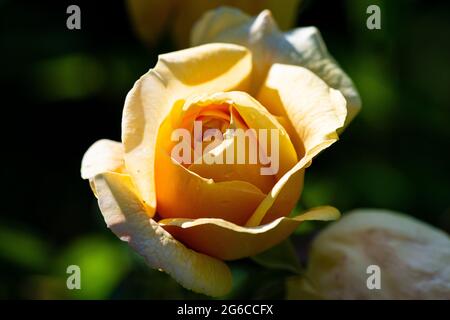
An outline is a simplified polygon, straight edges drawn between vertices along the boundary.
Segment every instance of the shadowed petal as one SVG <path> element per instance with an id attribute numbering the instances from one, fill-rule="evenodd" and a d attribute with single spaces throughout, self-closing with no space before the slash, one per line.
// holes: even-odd
<path id="1" fill-rule="evenodd" d="M 158 222 L 175 237 L 190 247 L 195 250 L 223 260 L 233 260 L 255 255 L 273 246 L 287 238 L 297 227 L 302 221 L 311 220 L 320 220 L 325 221 L 338 219 L 340 215 L 339 211 L 332 207 L 319 207 L 293 218 L 282 217 L 268 224 L 255 227 L 243 227 L 221 219 L 165 219 Z"/>
<path id="2" fill-rule="evenodd" d="M 229 269 L 223 262 L 187 248 L 175 239 L 152 219 L 148 217 L 129 176 L 115 173 L 105 173 L 96 176 L 94 181 L 98 196 L 98 203 L 107 225 L 121 240 L 125 241 L 142 256 L 150 267 L 157 269 L 161 269 L 169 274 L 182 285 L 191 290 L 211 296 L 223 296 L 231 289 L 231 274 Z"/>

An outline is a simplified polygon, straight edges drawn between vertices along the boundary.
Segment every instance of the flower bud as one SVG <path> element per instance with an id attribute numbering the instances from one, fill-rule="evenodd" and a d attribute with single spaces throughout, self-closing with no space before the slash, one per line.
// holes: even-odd
<path id="1" fill-rule="evenodd" d="M 304 277 L 289 279 L 288 284 L 288 298 L 318 297 L 328 299 L 450 299 L 450 240 L 446 233 L 408 216 L 385 210 L 366 209 L 354 211 L 346 215 L 339 221 L 326 228 L 314 241 L 310 252 L 308 269 Z"/>

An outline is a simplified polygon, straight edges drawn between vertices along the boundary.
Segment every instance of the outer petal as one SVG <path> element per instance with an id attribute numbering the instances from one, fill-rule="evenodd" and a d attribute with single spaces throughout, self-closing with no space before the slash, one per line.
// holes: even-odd
<path id="1" fill-rule="evenodd" d="M 191 45 L 197 45 L 212 42 L 223 42 L 234 43 L 248 47 L 252 51 L 253 61 L 256 77 L 254 77 L 253 89 L 256 90 L 265 77 L 272 64 L 277 63 L 292 64 L 306 67 L 318 75 L 330 86 L 341 91 L 348 101 L 348 115 L 346 125 L 350 122 L 359 110 L 361 106 L 359 95 L 351 80 L 339 66 L 328 52 L 319 32 L 315 27 L 298 28 L 291 32 L 285 34 L 280 32 L 269 10 L 265 10 L 255 17 L 251 17 L 236 9 L 228 8 L 219 8 L 204 15 L 197 23 L 191 33 Z"/>
<path id="2" fill-rule="evenodd" d="M 95 175 L 109 171 L 121 173 L 125 171 L 124 162 L 124 156 L 123 145 L 119 142 L 103 139 L 94 143 L 85 153 L 82 160 L 81 169 L 81 177 L 84 179 L 89 179 L 90 186 L 93 193 L 97 196 L 93 180 Z"/>
<path id="3" fill-rule="evenodd" d="M 128 242 L 130 246 L 143 256 L 150 267 L 164 270 L 185 287 L 194 291 L 213 296 L 222 296 L 230 290 L 232 281 L 230 270 L 223 262 L 208 256 L 192 251 L 176 240 L 153 220 L 147 217 L 141 200 L 140 200 L 129 176 L 115 173 L 105 173 L 95 177 L 95 184 L 99 198 L 98 202 L 106 223 L 111 230 L 122 240 Z"/>
<path id="4" fill-rule="evenodd" d="M 279 217 L 277 208 L 281 203 L 285 203 L 296 197 L 297 191 L 303 180 L 304 170 L 310 163 L 313 157 L 336 141 L 338 137 L 336 130 L 343 126 L 346 114 L 345 100 L 340 92 L 327 86 L 321 79 L 305 68 L 294 66 L 275 64 L 271 69 L 265 82 L 258 95 L 258 100 L 269 109 L 271 113 L 287 118 L 297 134 L 297 139 L 292 139 L 294 143 L 301 141 L 302 145 L 296 144 L 297 153 L 305 152 L 299 162 L 278 181 L 270 193 L 263 201 L 248 222 L 246 226 L 255 226 Z"/>
<path id="5" fill-rule="evenodd" d="M 86 152 L 83 157 L 81 167 L 81 175 L 83 179 L 91 179 L 98 174 L 109 171 L 122 173 L 124 169 L 123 149 L 122 143 L 110 140 L 103 139 L 94 143 Z"/>
<path id="6" fill-rule="evenodd" d="M 275 245 L 288 237 L 302 221 L 311 220 L 321 220 L 325 221 L 338 219 L 340 215 L 338 210 L 332 207 L 320 207 L 311 210 L 299 216 L 292 218 L 280 218 L 268 224 L 255 227 L 242 227 L 221 219 L 165 219 L 158 222 L 175 237 L 190 247 L 195 250 L 223 260 L 233 260 L 254 255 L 259 253 Z"/>
<path id="7" fill-rule="evenodd" d="M 279 0 L 194 0 L 180 1 L 179 0 L 176 14 L 173 18 L 173 23 L 172 34 L 177 45 L 183 47 L 187 46 L 189 41 L 189 32 L 194 24 L 200 17 L 205 12 L 219 6 L 226 5 L 238 8 L 250 14 L 256 14 L 262 10 L 268 8 L 272 10 L 282 26 L 286 29 L 291 27 L 296 17 L 297 7 L 300 0 L 284 0 L 281 4 Z"/>
<path id="8" fill-rule="evenodd" d="M 201 96 L 191 102 L 191 103 L 206 105 L 216 103 L 231 103 L 248 126 L 248 127 L 257 131 L 261 129 L 268 130 L 277 130 L 279 134 L 279 151 L 278 149 L 280 165 L 279 171 L 276 177 L 279 178 L 291 168 L 294 166 L 297 161 L 297 157 L 295 149 L 285 128 L 278 122 L 277 118 L 270 114 L 264 106 L 258 101 L 245 92 L 223 92 L 217 93 L 207 96 Z M 269 139 L 266 143 L 270 146 Z M 210 168 L 214 169 L 215 165 Z M 180 118 L 184 117 L 180 114 Z"/>
<path id="9" fill-rule="evenodd" d="M 275 64 L 271 68 L 265 82 L 258 93 L 258 99 L 273 114 L 286 117 L 293 126 L 299 139 L 294 140 L 301 141 L 302 145 L 296 147 L 298 151 L 302 151 L 309 152 L 325 141 L 330 140 L 334 142 L 338 138 L 335 132 L 338 128 L 342 127 L 347 114 L 346 107 L 346 102 L 341 93 L 337 90 L 331 88 L 322 80 L 306 68 L 289 65 Z"/>
<path id="10" fill-rule="evenodd" d="M 350 123 L 359 111 L 361 107 L 361 99 L 355 86 L 350 78 L 341 68 L 334 58 L 330 55 L 319 31 L 316 27 L 304 27 L 297 28 L 285 34 L 287 39 L 301 55 L 302 65 L 321 77 L 330 87 L 340 90 L 347 101 L 347 113 L 346 124 Z"/>
<path id="11" fill-rule="evenodd" d="M 136 82 L 126 99 L 122 122 L 122 140 L 125 150 L 125 163 L 127 170 L 132 177 L 145 203 L 154 208 L 156 207 L 155 186 L 154 176 L 155 170 L 155 149 L 158 130 L 162 122 L 167 116 L 175 103 L 186 98 L 194 93 L 210 93 L 218 91 L 239 90 L 245 90 L 248 84 L 248 80 L 251 70 L 251 54 L 244 48 L 239 46 L 223 44 L 210 44 L 207 45 L 166 54 L 159 56 L 159 60 L 156 66 Z"/>

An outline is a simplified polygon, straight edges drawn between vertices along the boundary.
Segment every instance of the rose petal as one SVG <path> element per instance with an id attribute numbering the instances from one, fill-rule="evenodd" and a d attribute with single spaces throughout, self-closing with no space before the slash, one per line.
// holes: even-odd
<path id="1" fill-rule="evenodd" d="M 297 51 L 301 53 L 302 61 L 301 65 L 307 68 L 316 74 L 331 87 L 339 90 L 343 94 L 347 101 L 347 116 L 345 126 L 352 121 L 361 108 L 361 99 L 357 90 L 350 77 L 346 74 L 335 60 L 329 53 L 321 35 L 319 31 L 316 27 L 304 27 L 297 28 L 285 34 L 288 41 L 294 46 Z"/>
<path id="2" fill-rule="evenodd" d="M 274 64 L 271 68 L 265 82 L 262 86 L 257 96 L 258 100 L 273 114 L 283 116 L 287 118 L 293 126 L 298 136 L 298 140 L 302 142 L 302 146 L 296 146 L 296 149 L 303 150 L 307 153 L 325 141 L 336 141 L 338 138 L 336 132 L 337 129 L 343 126 L 347 114 L 346 107 L 346 102 L 342 95 L 338 90 L 332 89 L 322 80 L 306 68 L 290 65 Z"/>
<path id="3" fill-rule="evenodd" d="M 221 296 L 227 293 L 231 288 L 231 274 L 229 269 L 223 262 L 216 259 L 189 249 L 176 240 L 153 220 L 148 217 L 134 187 L 130 176 L 116 173 L 104 173 L 96 176 L 94 181 L 99 198 L 98 202 L 107 226 L 122 240 L 125 241 L 140 254 L 144 257 L 149 266 L 156 269 L 161 269 L 169 274 L 182 285 L 191 290 L 211 296 Z"/>
<path id="4" fill-rule="evenodd" d="M 81 169 L 81 177 L 84 179 L 92 179 L 95 175 L 109 171 L 122 173 L 124 169 L 123 150 L 122 143 L 110 140 L 103 139 L 97 141 L 89 147 L 89 148 L 85 153 L 82 160 Z"/>
<path id="5" fill-rule="evenodd" d="M 339 138 L 335 131 L 343 126 L 346 114 L 345 100 L 340 92 L 327 86 L 323 81 L 310 71 L 302 67 L 276 64 L 271 69 L 265 82 L 258 95 L 258 100 L 269 109 L 271 113 L 284 116 L 289 120 L 298 136 L 294 141 L 302 141 L 302 146 L 296 146 L 298 150 L 304 150 L 305 154 L 297 164 L 279 180 L 270 193 L 264 200 L 246 224 L 248 226 L 255 226 L 280 217 L 277 207 L 281 204 L 291 201 L 297 195 L 299 186 L 301 186 L 304 174 L 304 169 L 319 152 L 328 147 Z"/>
<path id="6" fill-rule="evenodd" d="M 238 128 L 246 131 L 248 127 L 240 122 L 241 117 L 237 110 L 238 99 L 234 96 L 243 96 L 248 94 L 241 92 L 229 92 L 225 93 L 221 92 L 210 95 L 203 95 L 195 96 L 187 100 L 180 113 L 172 118 L 178 119 L 178 122 L 185 123 L 191 128 L 195 118 L 199 119 L 198 114 L 211 113 L 210 109 L 216 108 L 216 113 L 223 117 L 217 110 L 221 110 L 222 114 L 226 114 L 226 118 L 224 127 L 219 129 L 221 132 L 219 138 L 215 137 L 213 143 L 214 149 L 210 150 L 203 149 L 201 154 L 195 155 L 197 159 L 187 166 L 190 171 L 197 174 L 206 179 L 212 179 L 216 182 L 233 181 L 244 181 L 252 184 L 265 193 L 269 192 L 275 183 L 276 176 L 272 175 L 262 175 L 261 172 L 262 165 L 258 154 L 259 150 L 257 146 L 254 150 L 257 158 L 255 163 L 249 163 L 249 154 L 250 147 L 246 141 L 243 149 L 238 151 L 239 142 L 237 137 L 227 130 Z M 237 163 L 238 152 L 243 152 L 245 156 L 245 163 Z M 257 142 L 257 136 L 250 133 L 250 138 L 255 146 Z M 207 159 L 212 156 L 219 161 L 213 164 Z M 229 157 L 230 151 L 234 157 L 230 162 Z M 258 113 L 255 117 L 265 117 L 265 115 Z M 267 110 L 262 107 L 266 114 Z M 215 139 L 220 139 L 218 143 Z"/>
<path id="7" fill-rule="evenodd" d="M 315 27 L 298 28 L 288 33 L 281 33 L 269 10 L 265 10 L 255 17 L 250 17 L 237 9 L 227 8 L 220 8 L 209 12 L 200 19 L 194 27 L 191 33 L 191 46 L 213 42 L 222 42 L 239 44 L 249 48 L 252 52 L 254 69 L 253 90 L 257 90 L 270 68 L 275 63 L 291 64 L 309 68 L 326 82 L 330 86 L 341 91 L 347 100 L 348 115 L 346 125 L 354 118 L 361 106 L 361 101 L 358 93 L 350 78 L 339 66 L 328 52 L 319 32 Z"/>
<path id="8" fill-rule="evenodd" d="M 236 175 L 251 177 L 245 180 L 254 184 L 265 192 L 269 192 L 272 188 L 275 182 L 272 177 L 279 179 L 290 169 L 297 163 L 297 157 L 295 149 L 285 129 L 277 120 L 274 116 L 270 114 L 264 106 L 245 92 L 235 92 L 218 93 L 207 96 L 202 96 L 195 100 L 190 101 L 191 105 L 196 106 L 231 104 L 233 108 L 245 122 L 248 127 L 256 131 L 257 136 L 260 130 L 266 130 L 267 136 L 267 145 L 259 146 L 269 152 L 262 152 L 272 157 L 272 162 L 277 161 L 279 165 L 273 164 L 273 168 L 278 170 L 274 175 L 262 175 L 260 170 L 261 164 L 254 165 L 248 164 L 239 164 L 209 165 L 205 163 L 191 165 L 188 169 L 205 177 L 224 177 L 229 176 L 229 172 L 240 173 Z M 275 150 L 271 150 L 270 136 L 272 135 L 271 130 L 276 130 L 278 137 L 278 143 Z M 192 112 L 191 107 L 183 112 Z M 235 147 L 235 142 L 226 147 Z M 178 117 L 183 119 L 183 113 Z M 278 153 L 278 158 L 275 154 Z"/>
<path id="9" fill-rule="evenodd" d="M 287 238 L 296 228 L 302 221 L 311 220 L 321 220 L 325 221 L 338 219 L 340 215 L 339 211 L 332 207 L 319 207 L 293 218 L 282 217 L 268 224 L 255 227 L 243 227 L 221 219 L 165 219 L 158 222 L 176 238 L 195 250 L 223 260 L 233 260 L 254 255 L 259 253 L 273 246 Z"/>
<path id="10" fill-rule="evenodd" d="M 227 5 L 239 8 L 245 12 L 252 14 L 256 14 L 266 8 L 271 9 L 283 29 L 286 29 L 292 26 L 296 18 L 297 8 L 300 0 L 284 0 L 281 6 L 278 0 L 196 0 L 192 1 L 160 0 L 127 0 L 128 11 L 135 30 L 137 34 L 144 43 L 148 45 L 155 45 L 157 40 L 162 36 L 166 35 L 167 31 L 171 31 L 172 39 L 179 49 L 189 46 L 189 33 L 193 25 L 200 17 L 205 12 L 221 5 Z"/>
<path id="11" fill-rule="evenodd" d="M 164 218 L 190 218 L 194 219 L 208 217 L 221 218 L 241 225 L 245 223 L 264 198 L 265 194 L 255 186 L 245 181 L 233 181 L 215 182 L 211 179 L 206 179 L 189 170 L 170 157 L 170 150 L 165 149 L 168 138 L 173 129 L 169 118 L 161 124 L 156 151 L 156 170 L 155 174 L 157 193 L 157 209 L 160 216 Z"/>
<path id="12" fill-rule="evenodd" d="M 210 44 L 166 54 L 160 56 L 156 66 L 138 80 L 126 98 L 122 122 L 122 139 L 125 150 L 125 166 L 132 177 L 144 201 L 151 207 L 156 208 L 155 183 L 154 177 L 155 171 L 155 149 L 157 136 L 160 125 L 167 116 L 175 103 L 195 93 L 211 93 L 219 91 L 238 90 L 245 90 L 248 85 L 248 78 L 251 72 L 251 54 L 244 48 L 239 46 L 226 44 Z"/>

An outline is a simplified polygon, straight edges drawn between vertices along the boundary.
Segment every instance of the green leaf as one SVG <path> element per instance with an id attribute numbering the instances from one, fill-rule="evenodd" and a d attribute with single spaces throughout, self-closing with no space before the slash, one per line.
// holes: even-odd
<path id="1" fill-rule="evenodd" d="M 295 249 L 290 240 L 286 240 L 274 247 L 258 255 L 251 257 L 253 261 L 265 267 L 265 268 L 281 270 L 290 272 L 298 275 L 301 271 L 301 265 L 298 257 L 296 253 Z"/>
<path id="2" fill-rule="evenodd" d="M 112 292 L 118 285 L 128 271 L 130 264 L 130 257 L 128 253 L 128 248 L 125 244 L 118 241 L 100 236 L 88 236 L 80 239 L 70 245 L 65 251 L 59 259 L 57 265 L 57 274 L 62 276 L 62 280 L 66 278 L 70 275 L 65 273 L 68 265 L 76 265 L 80 267 L 81 279 L 81 289 L 67 290 L 66 294 L 73 298 L 84 299 L 103 299 L 111 297 Z M 65 279 L 63 284 L 66 285 Z"/>
<path id="3" fill-rule="evenodd" d="M 286 292 L 285 299 L 290 300 L 319 300 L 324 298 L 317 292 L 312 284 L 309 279 L 305 276 L 294 276 L 286 278 L 285 284 L 286 288 Z"/>
<path id="4" fill-rule="evenodd" d="M 0 222 L 0 260 L 10 263 L 14 266 L 34 270 L 43 270 L 45 269 L 50 258 L 50 248 L 46 242 L 29 232 L 9 226 L 3 225 Z"/>

